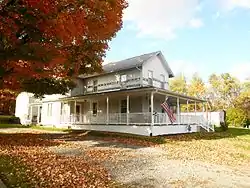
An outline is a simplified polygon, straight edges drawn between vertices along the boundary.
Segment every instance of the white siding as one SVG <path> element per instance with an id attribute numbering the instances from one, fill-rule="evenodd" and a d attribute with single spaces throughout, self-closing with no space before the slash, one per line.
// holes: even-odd
<path id="1" fill-rule="evenodd" d="M 60 124 L 60 120 L 61 106 L 61 102 L 47 102 L 49 103 L 44 103 L 43 102 L 42 107 L 41 124 L 44 125 L 50 125 L 59 126 Z M 52 113 L 50 116 L 48 113 L 48 104 L 52 104 Z"/>
<path id="2" fill-rule="evenodd" d="M 24 92 L 23 92 L 19 94 L 16 99 L 15 116 L 20 118 L 21 124 L 26 124 L 26 120 L 27 120 L 29 114 L 29 110 L 30 96 L 28 93 Z"/>
<path id="3" fill-rule="evenodd" d="M 163 63 L 159 57 L 160 56 L 158 56 L 151 58 L 148 62 L 144 63 L 144 64 L 142 68 L 142 72 L 143 78 L 148 78 L 148 71 L 153 71 L 153 78 L 156 79 L 153 83 L 153 86 L 157 87 L 161 87 L 160 82 L 162 78 L 161 75 L 163 75 L 165 76 L 165 80 L 166 84 L 165 85 L 165 89 L 169 89 L 169 84 L 168 86 L 169 79 L 169 75 L 166 68 Z M 143 83 L 147 85 L 147 82 L 143 81 L 145 82 Z M 159 81 L 156 81 L 157 80 Z"/>
<path id="4" fill-rule="evenodd" d="M 101 131 L 116 132 L 133 134 L 140 135 L 149 136 L 152 134 L 152 136 L 164 135 L 179 134 L 195 132 L 199 132 L 199 126 L 195 125 L 191 125 L 191 131 L 188 131 L 187 125 L 166 126 L 156 126 L 152 127 L 148 126 L 113 126 L 115 125 L 110 126 L 105 124 L 101 125 L 74 125 L 72 128 L 76 130 L 90 130 Z"/>

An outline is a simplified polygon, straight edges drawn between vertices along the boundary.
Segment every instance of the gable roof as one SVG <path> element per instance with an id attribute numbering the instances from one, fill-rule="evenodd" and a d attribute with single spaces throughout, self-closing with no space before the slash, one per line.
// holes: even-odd
<path id="1" fill-rule="evenodd" d="M 87 78 L 96 76 L 104 74 L 107 74 L 124 70 L 126 70 L 142 66 L 143 64 L 153 57 L 160 55 L 161 60 L 163 60 L 169 74 L 169 77 L 173 77 L 174 76 L 172 71 L 170 68 L 160 50 L 156 52 L 148 53 L 123 60 L 106 64 L 107 65 L 103 65 L 103 73 L 99 74 L 88 75 L 86 76 L 81 75 L 80 77 L 83 78 Z"/>
<path id="2" fill-rule="evenodd" d="M 160 52 L 154 52 L 152 53 L 145 54 L 138 56 L 137 56 L 123 60 L 117 62 L 109 63 L 103 66 L 104 73 L 105 72 L 107 73 L 120 71 L 122 70 L 126 70 L 128 69 L 137 67 L 142 66 L 142 64 L 148 60 L 152 57 L 157 55 Z"/>

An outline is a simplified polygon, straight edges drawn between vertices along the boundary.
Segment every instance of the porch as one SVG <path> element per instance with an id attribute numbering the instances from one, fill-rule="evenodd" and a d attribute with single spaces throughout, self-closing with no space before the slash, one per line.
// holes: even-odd
<path id="1" fill-rule="evenodd" d="M 67 98 L 61 99 L 61 107 L 60 124 L 70 126 L 74 129 L 95 130 L 100 131 L 121 132 L 144 135 L 153 135 L 173 134 L 193 132 L 197 132 L 203 129 L 210 132 L 214 128 L 209 125 L 208 120 L 204 117 L 205 113 L 205 101 L 191 97 L 181 95 L 165 90 L 161 90 L 153 88 L 141 88 L 137 89 L 111 92 Z M 187 104 L 194 104 L 196 112 L 196 105 L 199 103 L 203 103 L 203 109 L 204 115 L 188 114 L 189 109 Z M 171 121 L 169 117 L 162 108 L 161 105 L 167 98 L 175 117 L 175 121 Z M 187 109 L 185 111 L 185 115 L 181 110 L 181 105 L 187 105 Z"/>

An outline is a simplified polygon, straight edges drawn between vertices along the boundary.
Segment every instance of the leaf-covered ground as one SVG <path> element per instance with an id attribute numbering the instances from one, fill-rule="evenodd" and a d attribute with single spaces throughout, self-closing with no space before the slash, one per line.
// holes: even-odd
<path id="1" fill-rule="evenodd" d="M 250 168 L 250 130 L 233 128 L 226 132 L 216 133 L 202 133 L 183 135 L 160 137 L 145 137 L 129 135 L 109 133 L 86 132 L 80 133 L 66 133 L 62 132 L 58 133 L 48 132 L 29 129 L 0 129 L 0 178 L 6 183 L 8 187 L 116 187 L 122 183 L 128 185 L 128 187 L 156 187 L 159 185 L 170 185 L 173 187 L 212 187 L 228 185 L 230 183 L 238 182 L 238 186 L 244 186 L 239 181 L 250 181 L 250 172 L 244 170 Z M 226 178 L 225 172 L 230 181 L 221 181 L 226 184 L 220 184 L 220 176 Z M 200 179 L 199 173 L 201 174 L 204 179 Z M 114 184 L 114 180 L 119 182 Z"/>
<path id="2" fill-rule="evenodd" d="M 105 169 L 97 164 L 91 164 L 83 159 L 83 157 L 57 155 L 47 150 L 46 148 L 65 144 L 65 141 L 61 140 L 52 140 L 48 135 L 44 134 L 29 133 L 23 134 L 20 133 L 16 134 L 1 134 L 0 137 L 0 176 L 4 183 L 9 187 L 61 187 L 110 187 L 112 183 L 109 175 Z"/>

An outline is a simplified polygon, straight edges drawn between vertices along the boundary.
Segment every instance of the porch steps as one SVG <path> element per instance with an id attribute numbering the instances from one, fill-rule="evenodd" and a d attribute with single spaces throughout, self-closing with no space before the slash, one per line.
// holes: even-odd
<path id="1" fill-rule="evenodd" d="M 207 132 L 214 132 L 214 130 L 213 126 L 211 126 L 207 123 L 206 122 L 204 126 L 204 124 L 199 124 L 200 127 Z"/>

